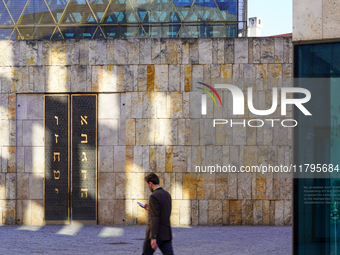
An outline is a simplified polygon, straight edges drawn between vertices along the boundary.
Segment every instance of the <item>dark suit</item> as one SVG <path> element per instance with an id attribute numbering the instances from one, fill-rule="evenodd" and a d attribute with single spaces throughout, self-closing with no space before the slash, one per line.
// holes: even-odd
<path id="1" fill-rule="evenodd" d="M 144 242 L 143 254 L 153 254 L 154 250 L 151 249 L 150 242 L 151 239 L 156 239 L 159 247 L 163 254 L 173 254 L 171 241 L 172 239 L 172 232 L 170 224 L 171 206 L 171 197 L 169 193 L 161 188 L 155 189 L 149 199 L 148 212 L 148 225 L 146 231 L 145 244 Z"/>

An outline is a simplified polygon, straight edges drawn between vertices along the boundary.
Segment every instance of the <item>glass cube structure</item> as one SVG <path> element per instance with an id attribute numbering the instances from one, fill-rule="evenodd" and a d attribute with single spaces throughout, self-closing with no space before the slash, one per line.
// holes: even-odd
<path id="1" fill-rule="evenodd" d="M 246 8 L 247 0 L 0 0 L 0 40 L 57 39 L 84 39 L 135 38 L 177 38 L 234 37 L 246 36 L 246 26 L 247 15 Z"/>

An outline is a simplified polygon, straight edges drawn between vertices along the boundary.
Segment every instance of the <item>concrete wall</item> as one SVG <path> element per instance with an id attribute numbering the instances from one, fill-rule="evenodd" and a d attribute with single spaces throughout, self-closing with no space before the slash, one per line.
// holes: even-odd
<path id="1" fill-rule="evenodd" d="M 279 127 L 271 128 L 244 128 L 221 126 L 214 128 L 206 124 L 214 118 L 238 118 L 230 114 L 232 101 L 228 91 L 221 92 L 226 108 L 215 107 L 209 100 L 207 116 L 201 116 L 200 95 L 195 88 L 196 78 L 209 82 L 219 79 L 240 80 L 244 78 L 258 78 L 256 83 L 241 85 L 245 92 L 247 86 L 253 86 L 255 98 L 253 103 L 261 109 L 269 109 L 271 100 L 271 87 L 292 86 L 282 80 L 291 78 L 292 68 L 292 38 L 223 38 L 182 40 L 178 39 L 48 41 L 0 41 L 0 135 L 1 156 L 0 189 L 0 224 L 44 224 L 43 196 L 44 162 L 43 150 L 43 93 L 98 92 L 98 224 L 145 224 L 147 215 L 144 210 L 137 206 L 137 201 L 146 202 L 150 194 L 145 186 L 143 178 L 149 171 L 157 172 L 161 179 L 161 185 L 172 194 L 173 204 L 171 223 L 175 225 L 290 225 L 292 220 L 292 180 L 275 174 L 270 175 L 252 174 L 246 178 L 240 174 L 206 174 L 194 172 L 194 165 L 222 164 L 227 165 L 290 164 L 292 157 L 292 129 Z M 256 118 L 248 110 L 242 119 Z M 270 117 L 280 118 L 279 109 Z M 293 116 L 290 108 L 286 118 Z"/>
<path id="2" fill-rule="evenodd" d="M 327 39 L 340 38 L 340 28 L 339 24 L 340 14 L 340 5 L 339 1 L 335 0 L 313 0 L 312 2 L 308 0 L 293 0 L 293 41 L 316 40 Z"/>

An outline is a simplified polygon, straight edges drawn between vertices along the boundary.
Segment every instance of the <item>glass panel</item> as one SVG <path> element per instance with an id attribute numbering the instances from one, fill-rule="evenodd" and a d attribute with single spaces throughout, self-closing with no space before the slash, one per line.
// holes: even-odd
<path id="1" fill-rule="evenodd" d="M 92 38 L 97 39 L 104 39 L 105 38 L 99 26 L 97 30 L 95 33 L 94 37 Z"/>
<path id="2" fill-rule="evenodd" d="M 13 30 L 13 28 L 0 28 L 0 40 L 6 40 L 10 39 L 10 36 Z"/>
<path id="3" fill-rule="evenodd" d="M 339 99 L 340 91 L 340 74 L 338 62 L 339 42 L 329 44 L 323 44 L 295 46 L 295 77 L 300 78 L 295 82 L 295 86 L 308 89 L 311 93 L 311 100 L 304 106 L 311 112 L 313 116 L 306 116 L 297 110 L 294 115 L 299 124 L 295 129 L 294 140 L 294 164 L 298 165 L 309 164 L 332 164 L 334 171 L 325 173 L 324 178 L 320 178 L 320 174 L 307 175 L 303 172 L 296 174 L 294 182 L 294 246 L 294 254 L 309 255 L 324 254 L 339 255 L 340 235 L 339 207 L 340 195 L 340 177 L 336 167 L 340 167 L 340 103 Z"/>
<path id="4" fill-rule="evenodd" d="M 237 24 L 226 24 L 224 28 L 223 29 L 222 34 L 221 32 L 220 37 L 237 37 Z"/>
<path id="5" fill-rule="evenodd" d="M 106 36 L 106 38 L 118 38 L 119 34 L 118 32 L 119 28 L 118 26 L 101 26 Z"/>
<path id="6" fill-rule="evenodd" d="M 2 1 L 0 1 L 0 25 L 12 25 L 13 23 L 11 18 L 7 10 Z"/>
<path id="7" fill-rule="evenodd" d="M 23 40 L 33 39 L 34 31 L 35 31 L 35 27 L 18 27 L 19 32 L 20 31 L 22 37 L 22 41 Z"/>
<path id="8" fill-rule="evenodd" d="M 146 32 L 143 28 L 141 25 L 137 33 L 135 38 L 148 38 L 148 36 Z"/>
<path id="9" fill-rule="evenodd" d="M 93 11 L 96 17 L 98 22 L 100 22 L 107 8 L 110 1 L 108 0 L 97 0 L 95 1 L 90 3 L 90 7 Z"/>
<path id="10" fill-rule="evenodd" d="M 184 21 L 188 14 L 190 9 L 191 8 L 194 1 L 195 0 L 173 0 L 173 2 L 180 16 L 182 21 Z"/>
<path id="11" fill-rule="evenodd" d="M 215 0 L 225 20 L 230 21 L 237 21 L 237 0 Z"/>
<path id="12" fill-rule="evenodd" d="M 152 0 L 130 0 L 131 3 L 134 10 L 138 15 L 142 13 L 139 11 L 144 11 L 146 12 L 149 8 Z M 144 17 L 145 16 L 138 16 L 139 20 L 142 21 Z M 144 13 L 144 14 L 145 15 L 147 13 Z"/>
<path id="13" fill-rule="evenodd" d="M 67 4 L 68 0 L 48 0 L 46 1 L 56 21 L 59 22 L 63 12 Z"/>
<path id="14" fill-rule="evenodd" d="M 216 4 L 214 0 L 196 0 L 191 8 L 185 21 L 189 22 L 193 22 L 198 21 L 198 22 L 203 21 L 224 21 L 224 18 L 222 14 Z"/>
<path id="15" fill-rule="evenodd" d="M 144 31 L 141 30 L 140 29 L 137 35 L 139 39 L 141 34 L 142 36 L 145 30 L 146 35 L 151 38 L 176 38 L 181 26 L 180 24 L 176 24 L 172 25 L 143 25 Z"/>
<path id="16" fill-rule="evenodd" d="M 104 23 L 134 23 L 138 22 L 138 20 L 137 16 L 129 3 L 129 1 L 123 0 L 113 0 L 110 4 L 108 9 L 104 17 L 103 22 Z"/>
<path id="17" fill-rule="evenodd" d="M 39 39 L 50 40 L 51 37 L 54 31 L 55 27 L 36 27 L 33 37 L 33 39 Z"/>
<path id="18" fill-rule="evenodd" d="M 51 39 L 56 40 L 62 40 L 63 38 L 61 34 L 59 29 L 57 28 L 56 28 L 53 35 Z"/>
<path id="19" fill-rule="evenodd" d="M 78 26 L 76 27 L 60 27 L 62 33 L 65 39 L 91 39 L 96 30 L 97 26 Z"/>
<path id="20" fill-rule="evenodd" d="M 92 14 L 90 9 L 88 5 L 85 0 L 75 0 L 70 2 L 68 6 L 66 8 L 65 14 L 62 20 L 63 25 L 64 24 L 68 23 L 72 24 L 81 23 L 96 23 L 96 21 Z"/>
<path id="21" fill-rule="evenodd" d="M 128 26 L 120 25 L 118 26 L 101 26 L 107 38 L 134 38 L 137 33 L 139 26 Z"/>
<path id="22" fill-rule="evenodd" d="M 44 1 L 45 0 L 29 0 L 29 1 L 24 11 L 23 15 L 22 15 L 17 23 L 20 24 L 26 24 L 24 25 L 31 24 L 55 24 L 55 23 Z"/>
<path id="23" fill-rule="evenodd" d="M 7 7 L 15 22 L 18 20 L 27 2 L 27 0 L 19 0 L 15 1 L 11 0 L 5 0 L 5 3 Z"/>
<path id="24" fill-rule="evenodd" d="M 153 2 L 152 3 L 148 12 L 148 20 L 146 21 L 145 18 L 143 22 L 178 22 L 180 21 L 180 20 L 179 16 L 172 1 L 173 0 L 157 0 Z"/>

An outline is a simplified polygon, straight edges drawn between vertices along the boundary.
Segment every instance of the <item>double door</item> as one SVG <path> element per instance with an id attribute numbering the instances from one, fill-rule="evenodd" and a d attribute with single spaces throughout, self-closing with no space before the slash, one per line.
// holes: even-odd
<path id="1" fill-rule="evenodd" d="M 45 215 L 45 222 L 55 224 L 65 224 L 78 222 L 96 224 L 97 220 L 97 95 L 87 95 L 81 94 L 59 95 L 44 95 L 44 101 L 45 173 L 44 197 Z"/>

